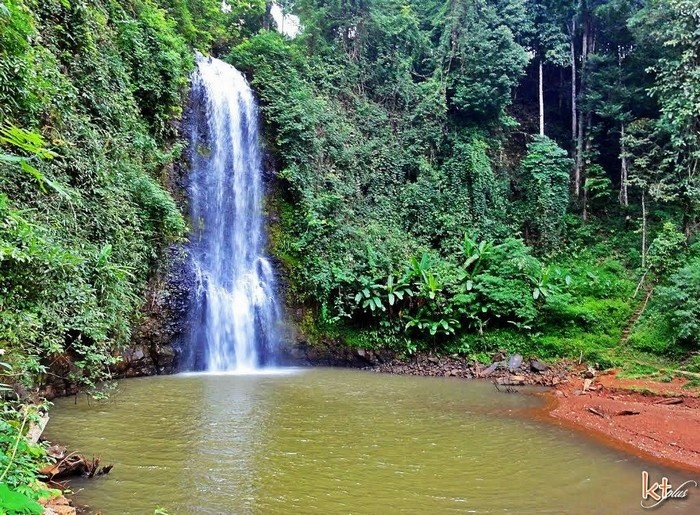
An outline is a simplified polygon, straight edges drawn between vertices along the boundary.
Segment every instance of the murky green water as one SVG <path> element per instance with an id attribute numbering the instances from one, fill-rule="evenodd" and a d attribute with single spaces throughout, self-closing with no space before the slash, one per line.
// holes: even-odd
<path id="1" fill-rule="evenodd" d="M 500 394 L 489 384 L 454 379 L 403 377 L 339 369 L 313 369 L 284 374 L 249 376 L 171 376 L 129 380 L 120 383 L 120 391 L 108 403 L 87 403 L 84 397 L 58 400 L 46 435 L 88 455 L 98 455 L 115 466 L 110 475 L 91 481 L 73 482 L 77 500 L 107 515 L 118 513 L 151 513 L 160 506 L 172 513 L 486 513 L 644 513 L 640 505 L 642 469 L 650 470 L 652 477 L 666 475 L 673 485 L 691 478 L 681 472 L 659 468 L 597 444 L 567 430 L 537 421 L 530 416 L 541 400 L 532 396 Z M 700 513 L 700 489 L 691 489 L 685 501 L 668 500 L 660 513 Z"/>

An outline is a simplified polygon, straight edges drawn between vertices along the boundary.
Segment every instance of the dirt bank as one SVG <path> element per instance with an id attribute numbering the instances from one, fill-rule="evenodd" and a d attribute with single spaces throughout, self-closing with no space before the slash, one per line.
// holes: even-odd
<path id="1" fill-rule="evenodd" d="M 667 384 L 643 379 L 620 379 L 614 370 L 593 378 L 589 387 L 584 389 L 584 378 L 579 375 L 572 375 L 569 380 L 558 385 L 549 395 L 556 400 L 551 405 L 550 416 L 561 424 L 582 431 L 604 442 L 634 454 L 663 464 L 700 473 L 700 401 L 698 390 L 684 388 L 686 380 L 678 378 Z"/>

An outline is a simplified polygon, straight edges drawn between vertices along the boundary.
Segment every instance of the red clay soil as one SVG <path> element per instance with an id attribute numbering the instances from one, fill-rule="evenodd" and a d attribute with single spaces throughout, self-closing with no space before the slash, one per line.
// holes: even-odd
<path id="1" fill-rule="evenodd" d="M 572 376 L 566 381 L 559 384 L 551 393 L 553 400 L 550 413 L 559 423 L 585 432 L 609 444 L 645 458 L 667 465 L 700 473 L 700 391 L 683 388 L 684 379 L 677 378 L 668 384 L 640 379 L 620 379 L 612 372 L 594 378 L 588 388 L 584 388 L 584 377 Z"/>

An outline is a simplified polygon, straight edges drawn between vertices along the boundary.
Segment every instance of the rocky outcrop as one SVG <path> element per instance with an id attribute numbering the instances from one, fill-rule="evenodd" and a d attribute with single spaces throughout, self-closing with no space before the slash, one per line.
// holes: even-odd
<path id="1" fill-rule="evenodd" d="M 119 377 L 133 377 L 151 375 L 170 374 L 177 370 L 177 358 L 176 343 L 185 332 L 187 327 L 187 316 L 192 297 L 194 278 L 188 271 L 186 250 L 181 247 L 175 247 L 170 250 L 167 266 L 154 277 L 149 284 L 147 299 L 143 309 L 143 318 L 133 333 L 132 344 L 121 353 L 121 361 L 115 367 L 114 372 Z"/>
<path id="2" fill-rule="evenodd" d="M 511 386 L 533 385 L 548 386 L 555 386 L 566 380 L 574 365 L 567 361 L 560 361 L 553 365 L 546 364 L 536 358 L 525 359 L 517 354 L 507 355 L 502 352 L 494 354 L 491 364 L 485 364 L 457 355 L 439 355 L 423 352 L 408 357 L 389 350 L 376 350 L 349 347 L 339 340 L 328 339 L 312 344 L 301 336 L 297 336 L 292 342 L 284 348 L 284 364 L 315 366 L 330 366 L 360 368 L 377 372 L 401 375 L 408 375 L 488 379 L 500 385 Z"/>

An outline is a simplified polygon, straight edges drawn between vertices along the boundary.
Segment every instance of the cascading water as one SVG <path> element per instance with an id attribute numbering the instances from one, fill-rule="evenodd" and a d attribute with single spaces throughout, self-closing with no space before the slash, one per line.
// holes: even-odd
<path id="1" fill-rule="evenodd" d="M 233 67 L 219 60 L 198 55 L 192 83 L 191 162 L 189 192 L 192 233 L 190 240 L 190 254 L 197 290 L 190 313 L 190 330 L 186 344 L 190 357 L 184 368 L 194 370 L 246 372 L 274 364 L 274 353 L 278 339 L 279 310 L 274 293 L 274 277 L 271 265 L 264 255 L 264 238 L 262 214 L 261 157 L 258 136 L 257 109 L 253 95 L 242 74 Z"/>

